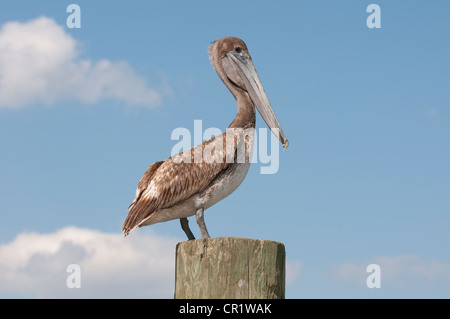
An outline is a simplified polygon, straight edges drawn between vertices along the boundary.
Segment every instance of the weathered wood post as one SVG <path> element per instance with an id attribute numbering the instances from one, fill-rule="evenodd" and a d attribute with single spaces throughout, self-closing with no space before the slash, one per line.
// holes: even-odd
<path id="1" fill-rule="evenodd" d="M 175 299 L 219 299 L 223 298 L 238 299 L 283 299 L 285 295 L 285 249 L 282 243 L 266 240 L 229 237 L 221 237 L 217 238 L 192 240 L 178 243 L 176 249 Z"/>

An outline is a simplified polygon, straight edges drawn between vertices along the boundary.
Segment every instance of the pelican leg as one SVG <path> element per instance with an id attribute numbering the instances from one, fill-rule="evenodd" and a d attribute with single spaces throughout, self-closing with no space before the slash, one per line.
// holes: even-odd
<path id="1" fill-rule="evenodd" d="M 204 219 L 204 210 L 203 208 L 199 208 L 196 212 L 196 220 L 201 232 L 202 238 L 210 238 L 210 236 L 207 230 Z"/>
<path id="2" fill-rule="evenodd" d="M 180 220 L 181 226 L 183 230 L 187 236 L 188 238 L 188 240 L 195 240 L 195 237 L 191 231 L 189 227 L 189 222 L 187 218 L 180 218 Z"/>

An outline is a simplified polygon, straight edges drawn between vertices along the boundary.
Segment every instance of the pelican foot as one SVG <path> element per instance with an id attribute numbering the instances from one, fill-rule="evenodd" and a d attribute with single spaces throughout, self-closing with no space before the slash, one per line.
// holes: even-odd
<path id="1" fill-rule="evenodd" d="M 204 219 L 204 210 L 203 208 L 199 208 L 196 212 L 196 220 L 201 232 L 202 238 L 211 238 L 207 230 L 206 225 Z"/>

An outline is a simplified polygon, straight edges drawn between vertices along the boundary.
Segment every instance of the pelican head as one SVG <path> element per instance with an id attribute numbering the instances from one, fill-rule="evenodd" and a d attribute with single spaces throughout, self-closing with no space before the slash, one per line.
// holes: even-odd
<path id="1" fill-rule="evenodd" d="M 270 104 L 255 68 L 252 59 L 245 43 L 241 39 L 233 37 L 225 37 L 212 43 L 209 48 L 210 59 L 214 68 L 224 83 L 237 100 L 241 94 L 247 94 L 261 115 L 265 122 L 282 144 L 284 148 L 288 147 L 289 143 Z"/>

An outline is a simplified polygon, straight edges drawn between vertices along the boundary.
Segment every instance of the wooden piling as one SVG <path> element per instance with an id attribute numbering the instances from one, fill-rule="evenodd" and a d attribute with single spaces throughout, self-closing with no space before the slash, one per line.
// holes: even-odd
<path id="1" fill-rule="evenodd" d="M 216 238 L 192 240 L 178 243 L 176 249 L 176 266 L 175 299 L 219 299 L 223 298 L 238 299 L 285 299 L 285 249 L 282 243 L 266 240 L 229 237 L 220 237 Z"/>

